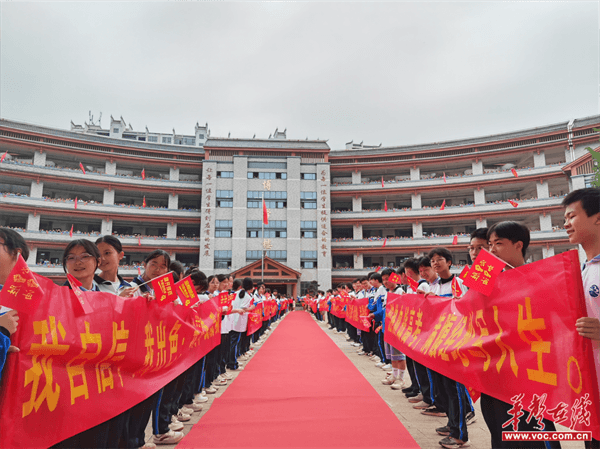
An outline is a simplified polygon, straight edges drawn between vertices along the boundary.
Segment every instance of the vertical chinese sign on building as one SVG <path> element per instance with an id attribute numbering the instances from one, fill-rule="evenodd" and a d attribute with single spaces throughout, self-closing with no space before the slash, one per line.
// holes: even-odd
<path id="1" fill-rule="evenodd" d="M 318 249 L 317 253 L 318 267 L 318 281 L 321 287 L 330 288 L 331 280 L 331 257 L 330 244 L 331 238 L 329 194 L 330 187 L 329 184 L 329 165 L 317 164 L 317 186 L 318 212 L 317 225 Z"/>
<path id="2" fill-rule="evenodd" d="M 216 196 L 215 184 L 216 172 L 216 162 L 205 161 L 203 168 L 204 172 L 202 190 L 202 207 L 200 237 L 200 261 L 199 265 L 201 269 L 211 271 L 214 267 L 213 229 L 214 227 Z"/>

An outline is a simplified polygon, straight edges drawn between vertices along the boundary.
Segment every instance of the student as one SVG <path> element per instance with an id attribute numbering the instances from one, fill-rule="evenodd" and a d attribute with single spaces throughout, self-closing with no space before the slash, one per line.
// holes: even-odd
<path id="1" fill-rule="evenodd" d="M 471 264 L 476 259 L 482 249 L 489 250 L 489 247 L 487 237 L 488 228 L 487 227 L 483 228 L 479 228 L 472 232 L 470 238 L 470 242 L 468 247 Z"/>
<path id="2" fill-rule="evenodd" d="M 88 240 L 82 239 L 78 239 L 70 242 L 65 249 L 63 256 L 63 270 L 72 276 L 81 283 L 80 289 L 84 291 L 100 291 L 97 284 L 94 281 L 95 272 L 99 265 L 100 261 L 100 254 L 98 249 L 95 244 Z M 64 285 L 70 286 L 68 280 Z"/>
<path id="3" fill-rule="evenodd" d="M 573 191 L 566 196 L 562 203 L 565 208 L 565 229 L 568 234 L 570 243 L 580 244 L 586 255 L 586 261 L 583 265 L 582 272 L 582 278 L 586 303 L 587 317 L 579 318 L 576 323 L 576 329 L 582 337 L 591 339 L 597 376 L 600 376 L 600 246 L 600 188 L 587 188 Z M 600 448 L 600 440 L 585 441 L 585 448 Z"/>
<path id="4" fill-rule="evenodd" d="M 375 272 L 369 275 L 369 281 L 375 290 L 372 296 L 370 296 L 369 304 L 367 307 L 370 313 L 369 317 L 373 318 L 374 312 L 382 309 L 387 295 L 387 290 L 383 284 L 383 280 L 381 274 L 377 272 Z M 376 357 L 373 357 L 374 359 L 379 358 L 380 359 L 375 366 L 380 367 L 386 364 L 385 353 L 379 333 L 374 333 L 375 345 L 375 351 Z M 373 326 L 375 330 L 382 325 L 381 321 L 374 320 Z M 378 319 L 381 319 L 382 314 L 378 314 Z"/>
<path id="5" fill-rule="evenodd" d="M 233 309 L 243 313 L 232 314 L 231 322 L 229 358 L 227 368 L 233 370 L 237 370 L 241 369 L 240 365 L 237 360 L 240 342 L 242 334 L 246 333 L 247 329 L 248 315 L 246 311 L 250 310 L 253 299 L 253 295 L 254 285 L 251 278 L 247 277 L 242 282 L 242 289 L 238 291 L 232 305 Z"/>
<path id="6" fill-rule="evenodd" d="M 525 264 L 525 256 L 530 240 L 530 234 L 528 228 L 521 224 L 509 221 L 493 224 L 488 230 L 488 237 L 490 252 L 508 264 L 504 270 L 512 269 L 510 265 L 516 269 Z M 486 394 L 482 392 L 480 404 L 483 416 L 491 435 L 491 445 L 492 449 L 503 448 L 544 448 L 548 447 L 560 448 L 560 444 L 556 442 L 528 442 L 502 441 L 502 425 L 512 416 L 507 412 L 514 406 Z M 518 432 L 535 431 L 537 424 L 536 419 L 529 419 L 529 412 L 525 411 L 518 424 Z M 551 432 L 556 430 L 553 422 L 544 419 L 545 431 Z"/>
<path id="7" fill-rule="evenodd" d="M 421 414 L 438 416 L 430 411 L 446 411 L 448 418 L 447 426 L 435 429 L 437 433 L 446 437 L 439 442 L 445 448 L 452 449 L 469 445 L 467 425 L 475 421 L 475 416 L 468 393 L 463 385 L 431 369 L 430 371 L 434 394 L 434 404 L 432 408 L 423 410 Z M 455 276 L 450 271 L 453 261 L 451 252 L 447 249 L 442 247 L 438 247 L 431 250 L 428 255 L 430 259 L 432 267 L 438 276 L 438 278 L 432 287 L 431 295 L 453 298 L 452 284 L 455 280 Z M 462 292 L 467 292 L 460 279 L 456 278 Z"/>
<path id="8" fill-rule="evenodd" d="M 100 254 L 100 263 L 98 267 L 101 271 L 100 274 L 95 275 L 94 279 L 100 291 L 112 293 L 125 297 L 129 297 L 135 295 L 135 290 L 130 283 L 124 280 L 118 273 L 119 265 L 124 256 L 121 242 L 115 237 L 111 235 L 107 235 L 96 239 L 96 245 Z"/>

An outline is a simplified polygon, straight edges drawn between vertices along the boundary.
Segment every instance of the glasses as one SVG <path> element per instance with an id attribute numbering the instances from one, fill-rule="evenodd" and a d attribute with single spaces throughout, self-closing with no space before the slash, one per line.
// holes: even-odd
<path id="1" fill-rule="evenodd" d="M 66 261 L 68 263 L 82 262 L 86 262 L 94 259 L 94 256 L 91 255 L 87 253 L 84 253 L 79 256 L 71 255 L 67 256 Z"/>

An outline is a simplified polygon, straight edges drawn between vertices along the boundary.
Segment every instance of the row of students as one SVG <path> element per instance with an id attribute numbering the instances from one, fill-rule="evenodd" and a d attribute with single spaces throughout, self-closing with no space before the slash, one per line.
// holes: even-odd
<path id="1" fill-rule="evenodd" d="M 56 444 L 56 448 L 84 447 L 103 448 L 152 448 L 159 444 L 175 444 L 183 438 L 183 422 L 191 420 L 191 413 L 202 411 L 202 404 L 208 401 L 206 394 L 214 394 L 232 378 L 221 362 L 225 354 L 229 358 L 229 351 L 221 351 L 222 345 L 217 346 L 185 372 L 143 401 L 110 420 Z M 125 255 L 119 240 L 113 236 L 103 236 L 94 242 L 84 239 L 73 240 L 66 246 L 63 256 L 63 270 L 81 283 L 80 289 L 84 291 L 104 291 L 127 298 L 143 296 L 152 301 L 155 296 L 149 281 L 172 271 L 176 283 L 181 277 L 190 276 L 200 300 L 191 307 L 200 307 L 205 302 L 218 295 L 220 291 L 230 291 L 236 287 L 233 278 L 227 275 L 206 276 L 195 267 L 184 273 L 183 264 L 171 260 L 169 254 L 162 250 L 152 251 L 144 260 L 142 273 L 129 283 L 118 272 L 119 263 Z M 229 361 L 227 369 L 240 369 L 237 359 L 246 358 L 252 353 L 249 344 L 250 339 L 245 337 L 247 315 L 254 301 L 252 280 L 248 278 L 240 282 L 233 310 L 229 310 L 223 320 L 225 329 L 231 321 L 231 331 L 244 335 L 243 341 L 248 343 L 234 346 L 233 362 Z M 0 290 L 16 263 L 19 253 L 27 260 L 29 250 L 22 236 L 11 229 L 0 228 Z M 0 368 L 2 370 L 7 353 L 19 350 L 10 344 L 10 335 L 15 332 L 18 324 L 18 315 L 16 311 L 3 308 L 0 312 Z M 153 436 L 151 441 L 145 442 L 145 430 L 152 415 Z M 258 344 L 262 342 L 270 324 L 271 319 L 262 331 Z"/>

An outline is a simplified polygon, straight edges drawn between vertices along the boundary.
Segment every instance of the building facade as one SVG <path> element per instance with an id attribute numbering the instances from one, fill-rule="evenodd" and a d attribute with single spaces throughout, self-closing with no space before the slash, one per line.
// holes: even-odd
<path id="1" fill-rule="evenodd" d="M 161 247 L 186 265 L 198 265 L 206 274 L 236 272 L 266 257 L 278 266 L 278 273 L 300 273 L 289 279 L 265 277 L 265 281 L 291 294 L 302 293 L 313 280 L 322 288 L 366 274 L 378 266 L 398 266 L 405 258 L 426 253 L 432 246 L 445 245 L 455 253 L 455 271 L 468 262 L 468 234 L 476 228 L 507 219 L 523 222 L 533 231 L 528 260 L 535 261 L 572 248 L 563 227 L 561 200 L 570 191 L 590 184 L 595 168 L 586 146 L 598 150 L 600 115 L 515 132 L 447 142 L 399 147 L 372 147 L 350 143 L 342 150 L 330 149 L 325 140 L 287 140 L 286 131 L 277 131 L 266 139 L 236 139 L 211 136 L 208 126 L 195 125 L 194 134 L 136 132 L 122 119 L 112 119 L 108 130 L 92 122 L 63 130 L 0 119 L 0 153 L 7 154 L 0 166 L 0 224 L 21 231 L 32 250 L 28 262 L 36 272 L 60 280 L 65 276 L 61 264 L 62 250 L 72 238 L 95 238 L 112 233 L 123 241 L 126 256 L 120 274 L 130 277 L 136 275 L 146 253 Z M 263 198 L 270 215 L 263 230 Z"/>

